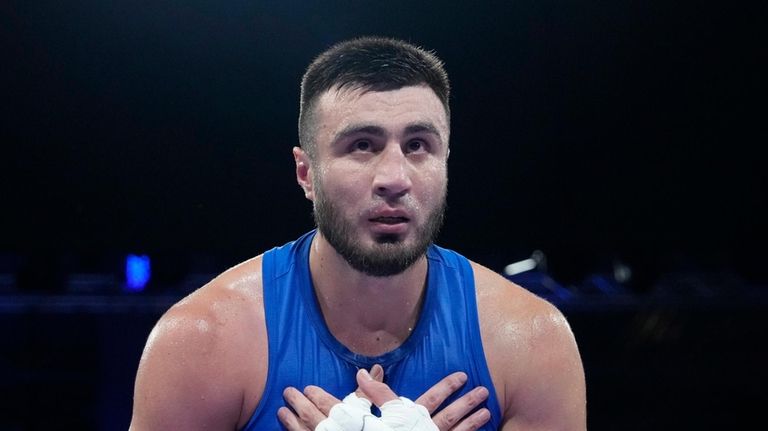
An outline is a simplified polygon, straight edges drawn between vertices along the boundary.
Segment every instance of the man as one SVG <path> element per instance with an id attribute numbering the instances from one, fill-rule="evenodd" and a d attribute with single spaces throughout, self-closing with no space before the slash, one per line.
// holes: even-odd
<path id="1" fill-rule="evenodd" d="M 442 222 L 447 186 L 447 162 L 449 151 L 449 83 L 440 61 L 432 54 L 404 42 L 376 37 L 341 42 L 316 58 L 303 77 L 299 128 L 301 148 L 293 148 L 297 181 L 313 205 L 317 230 L 232 268 L 172 307 L 151 332 L 137 374 L 132 425 L 133 430 L 178 429 L 279 429 L 349 429 L 333 421 L 335 405 L 357 412 L 366 411 L 366 399 L 383 409 L 379 417 L 367 411 L 364 419 L 382 423 L 389 418 L 385 404 L 402 395 L 404 404 L 428 416 L 424 425 L 441 429 L 584 430 L 586 426 L 584 375 L 576 343 L 565 318 L 551 305 L 482 266 L 432 244 Z"/>

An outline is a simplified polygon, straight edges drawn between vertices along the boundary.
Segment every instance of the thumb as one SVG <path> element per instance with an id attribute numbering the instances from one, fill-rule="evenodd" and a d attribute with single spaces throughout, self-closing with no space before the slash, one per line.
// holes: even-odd
<path id="1" fill-rule="evenodd" d="M 383 368 L 380 364 L 375 364 L 371 369 L 370 374 L 373 378 L 375 380 L 379 382 L 383 382 L 384 372 Z"/>
<path id="2" fill-rule="evenodd" d="M 383 367 L 379 364 L 375 364 L 371 369 L 370 374 L 372 378 L 376 381 L 381 382 L 383 381 L 384 373 Z M 363 398 L 367 398 L 359 386 L 355 391 L 356 396 Z"/>
<path id="3" fill-rule="evenodd" d="M 369 399 L 374 404 L 379 407 L 380 407 L 387 402 L 397 399 L 397 395 L 385 384 L 376 380 L 364 369 L 360 369 L 357 374 L 357 382 L 360 390 L 365 398 Z"/>

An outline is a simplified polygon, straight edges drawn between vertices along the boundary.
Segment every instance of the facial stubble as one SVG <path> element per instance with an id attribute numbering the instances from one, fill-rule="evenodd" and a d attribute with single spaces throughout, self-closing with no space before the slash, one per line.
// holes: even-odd
<path id="1" fill-rule="evenodd" d="M 421 226 L 416 226 L 415 241 L 411 244 L 406 244 L 404 240 L 396 235 L 383 235 L 376 237 L 374 245 L 369 248 L 362 245 L 355 236 L 354 223 L 346 219 L 341 208 L 326 195 L 318 178 L 314 178 L 315 188 L 314 211 L 314 218 L 318 229 L 335 250 L 345 259 L 352 268 L 367 275 L 378 277 L 385 277 L 400 274 L 414 264 L 427 250 L 429 246 L 436 238 L 443 223 L 446 204 L 446 188 L 442 190 L 438 205 L 428 214 L 425 223 Z"/>

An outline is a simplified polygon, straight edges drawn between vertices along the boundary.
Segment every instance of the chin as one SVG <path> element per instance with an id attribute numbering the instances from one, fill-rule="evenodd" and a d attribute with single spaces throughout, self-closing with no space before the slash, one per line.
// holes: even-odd
<path id="1" fill-rule="evenodd" d="M 374 237 L 374 241 L 378 244 L 398 244 L 403 242 L 402 235 L 396 234 L 379 234 Z"/>

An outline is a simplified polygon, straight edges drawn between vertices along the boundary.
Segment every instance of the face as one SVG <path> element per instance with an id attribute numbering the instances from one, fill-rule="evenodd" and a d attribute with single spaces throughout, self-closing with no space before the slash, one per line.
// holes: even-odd
<path id="1" fill-rule="evenodd" d="M 447 184 L 448 129 L 446 113 L 439 99 L 429 87 L 417 86 L 382 92 L 366 92 L 359 90 L 328 91 L 320 97 L 315 106 L 315 159 L 310 161 L 301 150 L 295 150 L 299 181 L 314 206 L 315 220 L 322 235 L 353 268 L 371 276 L 389 276 L 403 272 L 422 256 L 440 228 L 444 213 Z M 300 169 L 300 163 L 305 163 L 306 170 Z"/>

